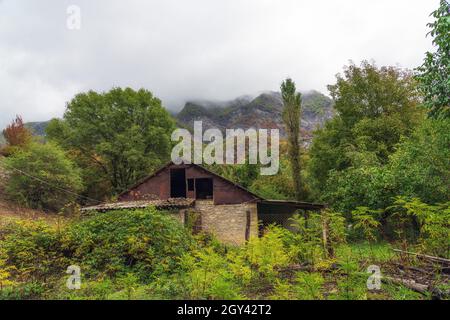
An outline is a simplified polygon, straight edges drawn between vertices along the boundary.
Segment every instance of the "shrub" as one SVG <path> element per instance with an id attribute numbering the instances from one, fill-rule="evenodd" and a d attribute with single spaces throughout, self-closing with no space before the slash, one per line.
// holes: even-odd
<path id="1" fill-rule="evenodd" d="M 450 202 L 442 204 L 431 205 L 424 203 L 419 199 L 415 198 L 409 200 L 405 198 L 399 197 L 395 200 L 395 204 L 392 208 L 396 209 L 398 215 L 402 213 L 417 220 L 419 236 L 419 242 L 423 251 L 436 255 L 444 257 L 450 257 Z"/>
<path id="2" fill-rule="evenodd" d="M 154 275 L 173 271 L 178 266 L 178 259 L 192 246 L 192 238 L 186 231 L 181 224 L 168 214 L 159 212 L 153 208 L 148 208 L 143 210 L 124 210 L 100 213 L 69 226 L 64 237 L 64 249 L 69 252 L 74 262 L 81 266 L 83 271 L 89 274 L 104 273 L 110 276 L 120 273 L 126 273 L 132 270 L 142 279 L 150 279 Z"/>
<path id="3" fill-rule="evenodd" d="M 324 283 L 324 279 L 320 273 L 298 272 L 296 276 L 296 282 L 295 289 L 297 298 L 303 300 L 319 300 L 323 299 L 323 295 L 321 291 Z"/>
<path id="4" fill-rule="evenodd" d="M 42 209 L 52 211 L 57 211 L 66 204 L 76 199 L 75 193 L 82 189 L 82 183 L 79 171 L 60 148 L 52 144 L 44 144 L 32 143 L 27 147 L 18 151 L 11 156 L 5 159 L 5 168 L 11 172 L 6 187 L 6 191 L 10 198 L 24 205 L 37 209 Z"/>
<path id="5" fill-rule="evenodd" d="M 344 300 L 365 300 L 367 297 L 367 289 L 366 285 L 367 275 L 359 270 L 360 268 L 354 254 L 350 248 L 346 246 L 338 260 L 339 269 L 337 272 L 341 274 L 337 281 L 338 292 L 329 296 L 331 299 Z"/>
<path id="6" fill-rule="evenodd" d="M 302 216 L 298 214 L 294 215 L 291 219 L 293 229 L 294 228 L 295 232 L 286 233 L 285 240 L 287 245 L 291 248 L 292 254 L 295 258 L 297 262 L 307 263 L 316 266 L 320 265 L 324 259 L 333 258 L 337 246 L 346 242 L 345 219 L 341 213 L 325 210 L 320 213 L 312 212 Z"/>
<path id="7" fill-rule="evenodd" d="M 39 280 L 44 281 L 54 273 L 62 273 L 69 264 L 62 255 L 60 244 L 60 236 L 56 229 L 41 221 L 18 220 L 7 224 L 2 230 L 0 237 L 0 260 L 3 260 L 5 265 L 15 268 L 11 272 L 17 279 L 22 281 Z"/>

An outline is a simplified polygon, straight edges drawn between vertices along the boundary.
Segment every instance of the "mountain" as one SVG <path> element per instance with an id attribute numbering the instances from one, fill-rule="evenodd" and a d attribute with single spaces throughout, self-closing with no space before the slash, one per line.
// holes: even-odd
<path id="1" fill-rule="evenodd" d="M 45 136 L 45 130 L 50 121 L 43 121 L 41 122 L 28 122 L 24 124 L 35 136 Z"/>
<path id="2" fill-rule="evenodd" d="M 203 123 L 203 129 L 216 128 L 223 130 L 227 128 L 232 129 L 240 128 L 245 129 L 252 128 L 279 129 L 281 137 L 285 137 L 285 132 L 282 117 L 283 104 L 280 92 L 265 92 L 254 98 L 247 96 L 240 97 L 236 99 L 224 102 L 198 101 L 193 101 L 187 102 L 182 110 L 175 116 L 180 125 L 190 128 L 194 127 L 192 122 L 201 120 Z M 314 129 L 323 125 L 325 121 L 333 116 L 332 100 L 319 92 L 315 91 L 312 91 L 302 94 L 302 107 L 301 132 L 307 146 L 312 138 L 311 134 Z"/>
<path id="3" fill-rule="evenodd" d="M 280 92 L 265 92 L 255 97 L 246 95 L 227 101 L 194 100 L 185 103 L 184 108 L 177 114 L 173 114 L 180 127 L 193 128 L 193 122 L 199 120 L 203 120 L 203 129 L 214 128 L 220 129 L 224 131 L 226 128 L 233 129 L 241 128 L 246 129 L 250 128 L 279 129 L 281 137 L 285 137 L 284 125 L 282 119 L 282 112 L 283 106 Z M 312 91 L 302 94 L 302 109 L 301 130 L 305 145 L 309 145 L 312 135 L 314 129 L 323 125 L 325 121 L 333 116 L 333 104 L 330 98 L 316 91 Z M 44 136 L 49 121 L 42 122 L 31 122 L 25 123 L 25 126 L 30 129 L 35 136 Z M 3 136 L 0 131 L 0 145 L 5 143 Z"/>

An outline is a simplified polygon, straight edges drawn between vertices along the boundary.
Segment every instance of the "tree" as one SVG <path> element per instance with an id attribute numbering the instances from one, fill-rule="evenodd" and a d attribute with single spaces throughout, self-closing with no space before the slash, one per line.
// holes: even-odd
<path id="1" fill-rule="evenodd" d="M 2 152 L 7 155 L 8 155 L 14 152 L 18 148 L 22 147 L 26 145 L 31 141 L 32 137 L 31 133 L 25 126 L 21 117 L 17 115 L 16 117 L 2 132 L 7 144 L 6 148 Z"/>
<path id="2" fill-rule="evenodd" d="M 302 185 L 300 173 L 301 169 L 300 164 L 300 128 L 301 106 L 301 94 L 296 92 L 296 86 L 292 79 L 288 78 L 281 84 L 281 93 L 284 106 L 282 116 L 285 126 L 288 143 L 288 155 L 292 170 L 292 175 L 294 183 L 295 193 L 296 200 L 300 201 L 302 198 Z"/>
<path id="3" fill-rule="evenodd" d="M 429 33 L 433 38 L 433 44 L 436 48 L 435 53 L 427 52 L 423 64 L 418 69 L 418 78 L 420 82 L 420 88 L 424 95 L 425 99 L 424 104 L 429 110 L 429 116 L 435 118 L 450 118 L 450 25 L 450 3 L 446 0 L 440 0 L 440 7 L 431 14 L 435 18 L 434 22 L 427 24 L 432 29 Z"/>
<path id="4" fill-rule="evenodd" d="M 5 159 L 5 168 L 9 171 L 10 175 L 6 187 L 6 192 L 10 198 L 22 204 L 32 208 L 53 211 L 57 211 L 70 202 L 74 201 L 77 197 L 76 193 L 82 190 L 82 183 L 79 170 L 66 156 L 63 150 L 54 144 L 45 144 L 31 143 L 27 148 L 19 150 L 9 157 Z"/>
<path id="5" fill-rule="evenodd" d="M 420 198 L 423 201 L 430 204 L 435 203 L 446 202 L 450 200 L 450 190 L 449 186 L 450 178 L 450 122 L 446 119 L 439 120 L 429 119 L 422 123 L 408 139 L 404 139 L 398 146 L 397 151 L 391 156 L 390 161 L 385 171 L 391 174 L 397 195 Z"/>
<path id="6" fill-rule="evenodd" d="M 420 99 L 415 80 L 411 72 L 393 67 L 383 67 L 379 68 L 373 63 L 363 61 L 360 67 L 352 64 L 344 69 L 344 75 L 338 74 L 336 84 L 328 86 L 331 95 L 335 101 L 336 116 L 325 124 L 323 128 L 316 131 L 309 153 L 308 175 L 310 183 L 317 194 L 327 188 L 327 181 L 333 171 L 340 172 L 351 167 L 356 168 L 369 165 L 374 166 L 386 164 L 402 136 L 409 136 L 422 118 L 422 113 L 418 107 Z"/>
<path id="7" fill-rule="evenodd" d="M 366 206 L 372 209 L 382 209 L 391 205 L 395 196 L 405 196 L 409 198 L 419 198 L 428 204 L 446 202 L 450 200 L 450 191 L 449 187 L 450 175 L 450 122 L 446 120 L 425 119 L 409 137 L 405 137 L 397 144 L 396 151 L 390 155 L 388 163 L 383 165 L 372 159 L 361 159 L 359 163 L 344 170 L 332 170 L 329 174 L 326 185 L 322 193 L 323 199 L 338 211 L 349 212 L 359 206 Z M 365 153 L 361 155 L 371 156 Z"/>
<path id="8" fill-rule="evenodd" d="M 160 166 L 169 159 L 171 146 L 170 136 L 175 124 L 172 118 L 162 106 L 160 100 L 153 96 L 151 92 L 143 89 L 136 91 L 129 89 L 114 88 L 108 92 L 100 93 L 92 91 L 79 94 L 68 104 L 63 120 L 53 120 L 47 128 L 48 137 L 76 155 L 83 170 L 93 172 L 111 184 L 113 193 L 121 192 L 154 169 Z M 94 185 L 99 181 L 91 181 Z"/>

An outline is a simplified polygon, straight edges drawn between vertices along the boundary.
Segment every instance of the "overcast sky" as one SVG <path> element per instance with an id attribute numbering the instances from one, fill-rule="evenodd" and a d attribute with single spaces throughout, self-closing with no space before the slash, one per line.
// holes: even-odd
<path id="1" fill-rule="evenodd" d="M 64 0 L 0 0 L 0 128 L 18 114 L 22 115 L 25 121 L 40 121 L 62 116 L 66 104 L 76 93 L 90 89 L 104 91 L 116 86 L 145 87 L 162 99 L 165 106 L 177 111 L 188 99 L 206 99 L 223 100 L 267 90 L 278 90 L 281 79 L 291 76 L 302 91 L 314 89 L 327 93 L 326 85 L 334 82 L 334 77 L 350 59 L 356 62 L 366 59 L 374 59 L 378 65 L 398 65 L 402 67 L 413 68 L 421 64 L 425 51 L 432 49 L 430 37 L 425 37 L 428 30 L 425 23 L 430 22 L 429 13 L 438 7 L 439 0 L 226 0 L 162 0 L 158 1 Z M 68 5 L 77 5 L 81 10 L 81 30 L 67 29 Z"/>

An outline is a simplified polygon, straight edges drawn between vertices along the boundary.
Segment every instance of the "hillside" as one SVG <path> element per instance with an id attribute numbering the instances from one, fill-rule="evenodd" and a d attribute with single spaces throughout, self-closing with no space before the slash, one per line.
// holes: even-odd
<path id="1" fill-rule="evenodd" d="M 176 117 L 179 123 L 188 127 L 193 127 L 193 122 L 199 120 L 203 121 L 203 128 L 206 129 L 214 127 L 224 130 L 226 128 L 256 128 L 279 129 L 281 136 L 285 135 L 282 119 L 282 112 L 283 106 L 281 96 L 279 92 L 267 92 L 261 94 L 255 98 L 245 96 L 226 102 L 196 101 L 187 102 L 184 107 Z M 303 136 L 306 143 L 310 141 L 312 132 L 316 127 L 320 126 L 333 115 L 332 100 L 324 95 L 316 91 L 312 91 L 307 93 L 303 94 L 301 127 Z"/>

